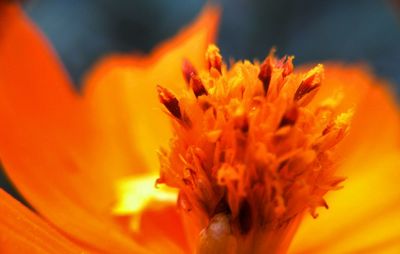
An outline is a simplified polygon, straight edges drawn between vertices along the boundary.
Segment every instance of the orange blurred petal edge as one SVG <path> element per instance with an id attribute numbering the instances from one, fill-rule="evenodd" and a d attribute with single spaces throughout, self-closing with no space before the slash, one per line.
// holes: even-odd
<path id="1" fill-rule="evenodd" d="M 1 115 L 2 121 L 0 155 L 8 173 L 22 193 L 41 213 L 58 226 L 86 243 L 107 251 L 118 245 L 121 251 L 132 251 L 136 246 L 118 232 L 104 233 L 114 228 L 113 224 L 96 217 L 105 204 L 98 205 L 90 194 L 88 199 L 79 195 L 86 190 L 93 195 L 98 190 L 88 183 L 106 184 L 106 173 L 99 181 L 96 174 L 85 173 L 81 175 L 92 179 L 76 177 L 82 167 L 92 166 L 94 162 L 82 162 L 78 154 L 86 154 L 73 149 L 82 142 L 81 138 L 90 135 L 91 128 L 81 130 L 86 115 L 82 114 L 82 103 L 73 91 L 68 79 L 46 43 L 16 7 L 2 4 L 1 8 L 0 43 L 0 63 Z M 399 245 L 399 192 L 397 187 L 399 149 L 398 145 L 399 135 L 398 109 L 387 91 L 374 85 L 381 82 L 374 79 L 366 72 L 352 69 L 351 75 L 365 78 L 362 83 L 348 82 L 348 68 L 334 67 L 331 71 L 354 87 L 357 93 L 350 94 L 359 100 L 353 128 L 344 151 L 343 174 L 348 176 L 348 181 L 344 183 L 345 188 L 331 195 L 330 199 L 331 209 L 321 213 L 320 218 L 303 223 L 293 245 L 294 252 L 307 253 L 345 251 L 366 251 L 376 249 L 392 248 Z M 201 27 L 217 20 L 218 14 L 213 10 L 205 12 L 194 26 L 184 31 L 176 38 L 162 45 L 148 58 L 134 56 L 128 57 L 112 56 L 102 61 L 88 78 L 85 94 L 94 106 L 98 102 L 107 108 L 108 101 L 103 102 L 108 88 L 97 88 L 102 84 L 112 84 L 108 81 L 135 82 L 135 74 L 141 74 L 140 85 L 153 85 L 154 78 L 160 78 L 168 85 L 178 77 L 180 70 L 171 74 L 165 70 L 166 63 L 171 63 L 170 57 L 175 55 L 170 53 L 177 49 Z M 116 92 L 115 99 L 133 99 L 133 106 L 148 98 L 124 97 L 133 90 L 124 84 L 124 89 Z M 97 113 L 101 123 L 118 123 L 119 119 L 110 119 L 100 109 Z M 144 141 L 134 148 L 147 152 L 155 147 Z M 51 157 L 52 153 L 64 154 L 46 162 L 41 165 L 45 158 Z M 56 166 L 61 166 L 71 176 L 66 179 Z M 210 34 L 205 41 L 212 38 L 217 26 L 209 26 Z M 188 55 L 196 67 L 202 64 L 196 57 Z M 126 114 L 140 115 L 136 109 L 127 108 Z M 152 159 L 147 157 L 143 167 L 152 166 Z M 153 98 L 149 97 L 149 108 L 154 107 Z M 352 144 L 361 144 L 357 151 L 353 150 Z M 191 53 L 191 46 L 181 52 Z M 47 174 L 37 176 L 37 172 L 42 170 Z M 126 133 L 136 138 L 138 133 Z M 108 188 L 99 187 L 104 194 Z M 144 95 L 151 96 L 151 89 Z M 118 74 L 122 67 L 122 78 Z M 158 122 L 149 124 L 157 127 Z M 124 125 L 129 132 L 130 126 Z M 88 187 L 80 189 L 86 183 Z M 369 242 L 365 248 L 366 238 Z M 47 131 L 43 137 L 43 130 Z"/>
<path id="2" fill-rule="evenodd" d="M 120 143 L 111 141 L 114 136 L 108 137 L 109 131 L 103 132 L 97 124 L 101 124 L 82 98 L 74 92 L 69 79 L 51 48 L 35 26 L 28 20 L 16 4 L 2 2 L 0 8 L 0 117 L 2 122 L 0 132 L 0 156 L 6 172 L 18 189 L 39 213 L 76 241 L 102 252 L 141 253 L 146 251 L 123 232 L 109 216 L 109 212 L 115 200 L 113 183 L 122 177 L 141 170 L 141 166 L 136 150 L 130 150 Z M 207 7 L 201 19 L 192 26 L 184 30 L 174 39 L 160 47 L 169 50 L 177 43 L 184 43 L 186 37 L 196 32 L 202 26 L 208 24 L 212 26 L 206 28 L 207 40 L 213 38 L 216 30 L 217 10 Z M 214 17 L 214 24 L 206 22 L 207 18 Z M 154 55 L 162 55 L 168 53 L 154 53 L 150 59 L 156 59 Z M 140 164 L 140 168 L 132 167 Z"/>
<path id="3" fill-rule="evenodd" d="M 183 59 L 188 59 L 198 69 L 205 67 L 204 55 L 208 44 L 214 41 L 216 36 L 220 12 L 218 7 L 207 5 L 193 24 L 185 28 L 173 38 L 156 47 L 150 55 L 146 56 L 134 54 L 130 55 L 123 55 L 113 54 L 101 60 L 86 77 L 84 84 L 84 96 L 92 111 L 92 115 L 96 118 L 97 126 L 103 127 L 103 133 L 115 142 L 123 143 L 126 151 L 134 150 L 139 152 L 143 165 L 135 168 L 136 173 L 158 172 L 159 166 L 156 152 L 162 144 L 166 144 L 171 136 L 170 125 L 163 113 L 157 98 L 156 85 L 161 84 L 176 91 L 180 91 L 184 83 L 181 68 Z"/>
<path id="4" fill-rule="evenodd" d="M 295 237 L 290 252 L 295 253 L 397 253 L 391 251 L 400 249 L 400 190 L 398 186 L 400 159 L 400 133 L 399 108 L 392 95 L 389 85 L 371 75 L 369 70 L 360 66 L 348 66 L 337 64 L 325 64 L 326 78 L 322 92 L 344 91 L 343 106 L 355 106 L 355 113 L 349 135 L 343 142 L 339 151 L 341 157 L 340 174 L 348 178 L 343 184 L 344 188 L 329 194 L 327 198 L 329 209 L 319 211 L 320 215 L 316 220 L 306 216 Z"/>
<path id="5" fill-rule="evenodd" d="M 0 189 L 0 253 L 6 254 L 23 253 L 41 254 L 50 253 L 90 253 L 83 248 L 78 246 L 66 238 L 44 221 L 9 195 L 4 190 Z"/>
<path id="6" fill-rule="evenodd" d="M 117 230 L 112 222 L 103 214 L 110 197 L 106 195 L 100 198 L 96 195 L 110 192 L 112 187 L 104 185 L 106 179 L 113 180 L 120 171 L 103 172 L 95 169 L 96 163 L 93 148 L 95 144 L 90 144 L 93 139 L 91 126 L 86 118 L 86 113 L 81 100 L 75 92 L 68 78 L 53 51 L 42 35 L 15 3 L 8 3 L 3 5 L 1 10 L 0 63 L 0 116 L 1 120 L 0 139 L 0 157 L 6 172 L 18 189 L 37 211 L 59 228 L 80 241 L 101 250 L 116 250 L 122 253 L 140 249 L 133 241 Z"/>
<path id="7" fill-rule="evenodd" d="M 204 57 L 208 44 L 213 42 L 216 36 L 220 12 L 218 7 L 207 5 L 195 22 L 181 31 L 178 35 L 158 46 L 149 57 L 138 55 L 111 55 L 101 60 L 87 76 L 84 85 L 84 96 L 94 116 L 98 126 L 102 129 L 103 133 L 114 142 L 120 140 L 124 142 L 125 150 L 138 150 L 144 160 L 143 168 L 135 168 L 134 174 L 147 175 L 157 173 L 159 166 L 156 152 L 163 142 L 167 142 L 170 137 L 170 124 L 161 109 L 156 92 L 156 85 L 161 83 L 180 91 L 184 82 L 181 67 L 183 59 L 187 59 L 196 67 L 200 69 L 205 67 Z M 172 252 L 178 252 L 173 248 L 174 243 L 184 249 L 186 248 L 185 238 L 180 221 L 176 221 L 173 226 L 157 226 L 156 221 L 168 221 L 169 214 L 179 220 L 176 209 L 174 205 L 165 209 L 153 209 L 151 202 L 141 217 L 142 229 L 145 233 L 137 240 L 151 245 L 159 251 L 157 242 L 168 241 Z M 153 182 L 149 188 L 153 188 Z"/>

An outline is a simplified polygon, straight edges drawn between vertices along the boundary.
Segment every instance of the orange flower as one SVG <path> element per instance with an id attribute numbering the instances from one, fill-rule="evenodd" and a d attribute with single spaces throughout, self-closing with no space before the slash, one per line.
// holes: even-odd
<path id="1" fill-rule="evenodd" d="M 1 190 L 0 197 L 0 253 L 190 253 L 196 250 L 200 253 L 359 253 L 395 253 L 400 247 L 400 190 L 397 186 L 399 157 L 399 126 L 398 109 L 382 81 L 375 78 L 364 67 L 333 64 L 319 65 L 307 71 L 294 71 L 291 57 L 278 60 L 272 52 L 263 63 L 237 62 L 228 70 L 216 46 L 206 46 L 213 41 L 219 11 L 208 6 L 195 23 L 171 40 L 157 48 L 150 57 L 113 55 L 100 62 L 87 77 L 82 95 L 77 94 L 57 61 L 37 30 L 14 4 L 0 2 L 0 115 L 1 119 L 0 156 L 8 176 L 41 217 L 24 207 Z M 160 147 L 161 170 L 158 181 L 160 188 L 173 187 L 163 191 L 153 188 L 159 166 L 155 152 Z M 313 219 L 306 212 L 316 217 L 316 207 L 329 205 L 329 210 L 319 209 L 319 219 Z M 169 118 L 159 109 L 159 98 Z M 330 191 L 344 185 L 343 190 Z M 180 197 L 175 205 L 177 189 Z"/>

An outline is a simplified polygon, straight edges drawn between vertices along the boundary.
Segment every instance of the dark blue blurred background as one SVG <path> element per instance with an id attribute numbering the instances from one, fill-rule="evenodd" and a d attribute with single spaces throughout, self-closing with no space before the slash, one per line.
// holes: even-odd
<path id="1" fill-rule="evenodd" d="M 222 0 L 213 2 L 219 2 L 223 9 L 222 21 L 218 43 L 225 57 L 244 58 L 263 58 L 272 46 L 277 46 L 280 54 L 295 54 L 297 63 L 330 59 L 349 61 L 366 61 L 381 75 L 400 84 L 400 23 L 395 11 L 387 1 L 373 0 L 337 0 L 333 1 L 311 0 Z M 27 0 L 26 9 L 35 22 L 42 28 L 54 45 L 74 80 L 79 81 L 85 71 L 103 54 L 114 51 L 126 52 L 135 51 L 149 52 L 157 43 L 173 35 L 183 26 L 188 23 L 198 14 L 205 2 L 201 0 L 145 0 Z"/>
<path id="2" fill-rule="evenodd" d="M 295 64 L 327 60 L 339 60 L 349 62 L 365 62 L 371 65 L 377 74 L 396 84 L 400 84 L 400 18 L 390 2 L 377 0 L 337 0 L 333 1 L 313 0 L 221 0 L 216 2 L 222 6 L 223 12 L 218 43 L 225 58 L 232 58 L 262 59 L 269 51 L 272 46 L 276 46 L 279 54 L 295 54 Z M 43 30 L 53 44 L 74 81 L 79 85 L 83 74 L 103 55 L 109 52 L 130 52 L 135 51 L 148 52 L 158 43 L 173 35 L 198 14 L 205 2 L 201 0 L 172 0 L 166 1 L 152 0 L 32 0 L 25 3 L 25 9 L 32 18 Z M 0 186 L 7 186 L 4 176 L 0 176 Z"/>

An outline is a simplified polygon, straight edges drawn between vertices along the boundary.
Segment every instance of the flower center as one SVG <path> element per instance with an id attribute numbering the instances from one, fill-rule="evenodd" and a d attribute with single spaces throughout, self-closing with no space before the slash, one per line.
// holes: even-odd
<path id="1" fill-rule="evenodd" d="M 247 61 L 234 63 L 229 70 L 224 64 L 218 48 L 212 44 L 205 55 L 209 70 L 198 73 L 187 60 L 183 65 L 183 73 L 189 89 L 182 97 L 178 98 L 166 88 L 158 87 L 159 98 L 172 120 L 174 133 L 170 149 L 160 152 L 161 170 L 158 182 L 179 189 L 178 205 L 190 222 L 186 225 L 197 235 L 197 247 L 200 253 L 207 253 L 211 250 L 233 248 L 233 253 L 272 253 L 287 248 L 293 233 L 304 212 L 309 211 L 313 217 L 317 216 L 316 207 L 328 207 L 323 197 L 329 191 L 337 188 L 343 178 L 335 177 L 334 148 L 347 132 L 352 112 L 336 113 L 334 97 L 321 102 L 313 100 L 323 82 L 323 66 L 319 65 L 304 73 L 293 73 L 292 57 L 276 58 L 273 51 L 261 64 Z"/>

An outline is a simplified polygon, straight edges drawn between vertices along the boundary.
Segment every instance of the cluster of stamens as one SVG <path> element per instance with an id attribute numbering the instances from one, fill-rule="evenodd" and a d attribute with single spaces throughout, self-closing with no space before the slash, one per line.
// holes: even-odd
<path id="1" fill-rule="evenodd" d="M 178 98 L 166 88 L 158 87 L 160 101 L 165 107 L 173 122 L 174 134 L 170 149 L 160 151 L 161 170 L 158 182 L 179 189 L 178 206 L 186 213 L 193 214 L 205 227 L 216 214 L 228 214 L 232 234 L 244 236 L 252 232 L 274 230 L 284 226 L 296 217 L 308 211 L 316 218 L 316 207 L 328 207 L 322 196 L 329 191 L 337 188 L 342 179 L 334 176 L 336 164 L 332 158 L 335 146 L 346 134 L 351 116 L 351 112 L 337 113 L 334 105 L 320 101 L 313 101 L 323 81 L 324 75 L 323 66 L 319 65 L 304 73 L 294 73 L 293 57 L 276 58 L 272 51 L 262 64 L 247 61 L 235 63 L 229 70 L 223 62 L 218 48 L 211 44 L 206 55 L 209 70 L 198 72 L 188 61 L 184 61 L 182 69 L 188 88 L 182 97 Z"/>

